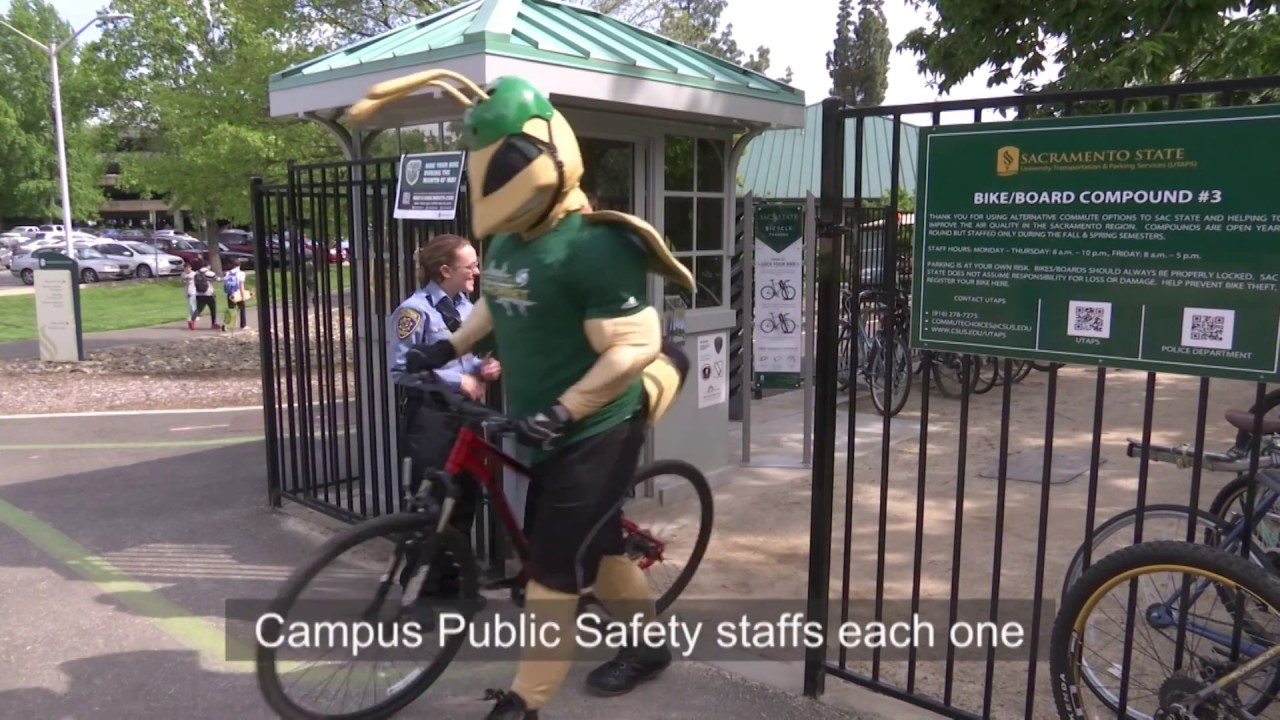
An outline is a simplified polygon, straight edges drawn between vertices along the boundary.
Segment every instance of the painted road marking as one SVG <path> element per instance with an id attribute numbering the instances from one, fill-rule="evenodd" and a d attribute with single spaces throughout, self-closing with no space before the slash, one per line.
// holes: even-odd
<path id="1" fill-rule="evenodd" d="M 256 406 L 244 406 L 200 409 L 165 409 L 143 410 L 107 411 L 91 411 L 77 412 L 0 415 L 0 420 L 18 420 L 64 418 L 98 417 L 142 415 L 162 415 L 216 413 L 251 411 L 262 411 L 262 405 Z"/>
<path id="2" fill-rule="evenodd" d="M 236 657 L 252 657 L 252 651 L 244 644 L 215 626 L 157 593 L 148 585 L 133 578 L 39 518 L 0 499 L 0 522 L 22 535 L 34 545 L 116 599 L 139 616 L 145 617 L 171 637 L 200 655 L 207 666 L 239 673 L 253 673 L 256 665 L 251 661 L 228 661 L 224 659 L 234 652 Z"/>
<path id="3" fill-rule="evenodd" d="M 0 523 L 19 533 L 34 545 L 117 600 L 137 615 L 147 619 L 176 641 L 201 656 L 204 669 L 237 674 L 256 674 L 256 660 L 227 660 L 228 656 L 255 657 L 253 649 L 216 626 L 164 597 L 147 584 L 137 580 L 41 519 L 0 499 Z M 305 686 L 327 686 L 331 678 L 341 672 L 347 682 L 357 678 L 370 680 L 377 671 L 377 662 L 371 669 L 366 662 L 358 669 L 340 670 L 329 667 L 334 672 L 327 676 L 295 678 Z M 496 674 L 506 671 L 506 663 L 490 662 L 468 665 L 465 673 L 471 676 Z M 279 675 L 290 675 L 310 665 L 297 661 L 278 661 L 276 665 Z M 327 662 L 309 666 L 313 669 L 326 669 Z"/>
<path id="4" fill-rule="evenodd" d="M 261 441 L 265 438 L 261 435 L 253 436 L 187 440 L 151 441 L 49 444 L 0 444 L 0 451 L 61 450 L 130 449 L 153 448 L 176 448 L 226 446 Z"/>
<path id="5" fill-rule="evenodd" d="M 229 424 L 216 424 L 212 425 L 188 426 L 169 429 L 172 432 L 180 432 L 205 429 L 212 429 L 229 427 Z"/>

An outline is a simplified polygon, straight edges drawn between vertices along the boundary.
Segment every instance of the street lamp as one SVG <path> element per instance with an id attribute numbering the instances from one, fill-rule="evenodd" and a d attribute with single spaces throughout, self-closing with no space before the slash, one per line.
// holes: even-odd
<path id="1" fill-rule="evenodd" d="M 74 260 L 71 211 L 65 142 L 62 113 L 59 72 L 57 55 L 90 27 L 99 22 L 131 19 L 133 15 L 127 14 L 111 13 L 99 15 L 87 23 L 71 36 L 60 43 L 52 43 L 46 44 L 27 35 L 1 19 L 0 24 L 32 43 L 49 57 L 51 65 L 51 75 L 53 108 L 57 149 L 59 159 L 62 215 L 67 256 Z"/>

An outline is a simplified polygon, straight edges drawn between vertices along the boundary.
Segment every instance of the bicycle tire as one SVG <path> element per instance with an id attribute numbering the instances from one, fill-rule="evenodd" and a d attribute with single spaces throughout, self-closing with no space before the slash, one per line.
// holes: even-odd
<path id="1" fill-rule="evenodd" d="M 997 385 L 1001 372 L 1002 359 L 991 356 L 980 356 L 974 355 L 972 365 L 973 369 L 970 387 L 971 392 L 976 395 L 981 395 L 987 393 Z M 991 369 L 989 378 L 985 377 L 985 370 L 989 365 Z"/>
<path id="2" fill-rule="evenodd" d="M 1231 522 L 1227 516 L 1227 509 L 1234 501 L 1239 500 L 1241 505 L 1240 516 L 1244 517 L 1244 503 L 1252 478 L 1242 474 L 1225 484 L 1218 492 L 1210 503 L 1209 512 L 1226 522 Z M 1253 548 L 1259 548 L 1263 538 L 1259 537 L 1256 528 L 1256 524 L 1264 520 L 1266 515 L 1262 517 L 1256 516 L 1256 508 L 1254 518 L 1255 526 L 1255 539 L 1253 543 Z M 1268 556 L 1269 566 L 1274 572 L 1280 572 L 1280 559 Z M 1268 490 L 1264 487 L 1259 487 L 1255 492 L 1255 502 Z M 1268 514 L 1274 516 L 1279 505 L 1273 505 Z"/>
<path id="3" fill-rule="evenodd" d="M 906 370 L 904 379 L 901 384 L 902 388 L 901 396 L 892 401 L 893 405 L 888 411 L 888 416 L 893 417 L 900 413 L 910 396 L 913 379 L 910 369 L 910 358 L 907 352 L 905 344 L 900 339 L 894 343 L 895 355 L 901 352 L 901 358 Z M 873 405 L 879 415 L 886 416 L 886 409 L 883 396 L 885 389 L 882 374 L 878 370 L 868 373 L 868 384 Z M 884 345 L 878 343 L 872 347 L 868 360 L 868 367 L 876 367 L 877 359 L 884 349 Z M 891 362 L 890 366 L 897 366 L 899 358 L 895 357 Z M 880 388 L 876 387 L 876 380 L 880 380 Z M 893 375 L 893 368 L 889 371 Z"/>
<path id="4" fill-rule="evenodd" d="M 1139 508 L 1131 508 L 1115 515 L 1094 528 L 1093 533 L 1087 543 L 1093 545 L 1102 541 L 1133 524 L 1140 511 L 1146 524 L 1146 517 L 1163 515 L 1187 517 L 1192 509 L 1188 506 L 1173 504 L 1154 504 Z M 1064 572 L 1061 597 L 1065 598 L 1071 587 L 1088 569 L 1082 568 L 1086 543 L 1080 544 Z M 1225 519 L 1209 511 L 1196 509 L 1196 524 L 1206 532 L 1227 533 L 1231 528 Z M 1251 554 L 1261 564 L 1266 557 L 1255 548 L 1251 548 Z M 1197 532 L 1198 542 L 1212 542 L 1213 538 Z M 1090 567 L 1098 563 L 1100 559 L 1095 550 L 1090 557 Z"/>
<path id="5" fill-rule="evenodd" d="M 687 587 L 700 565 L 710 541 L 714 517 L 713 497 L 710 485 L 703 473 L 690 463 L 674 459 L 665 459 L 655 461 L 641 468 L 632 487 L 637 488 L 650 479 L 664 475 L 681 477 L 689 482 L 700 505 L 699 520 L 700 525 L 694 548 L 689 560 L 671 587 L 654 601 L 658 615 L 664 613 Z"/>
<path id="6" fill-rule="evenodd" d="M 836 384 L 839 392 L 846 392 L 851 385 L 855 367 L 853 342 L 853 326 L 842 321 L 837 336 L 837 355 Z M 841 370 L 840 363 L 847 363 L 845 370 Z"/>
<path id="7" fill-rule="evenodd" d="M 453 553 L 460 570 L 461 598 L 479 598 L 477 572 L 469 544 L 456 530 L 447 527 L 443 533 L 435 532 L 431 516 L 417 513 L 397 513 L 371 519 L 345 529 L 325 542 L 308 563 L 295 570 L 281 587 L 269 610 L 286 618 L 301 592 L 318 573 L 348 550 L 365 542 L 400 532 L 420 530 L 425 524 L 431 530 L 427 552 L 429 556 L 443 548 Z M 437 680 L 459 650 L 465 638 L 465 633 L 457 633 L 441 649 L 441 654 L 428 668 L 395 694 L 369 709 L 346 714 L 321 714 L 300 707 L 285 696 L 275 664 L 275 649 L 258 644 L 256 658 L 256 672 L 259 688 L 269 707 L 285 720 L 381 720 L 392 716 L 416 700 Z"/>
<path id="8" fill-rule="evenodd" d="M 1084 646 L 1083 636 L 1085 620 L 1104 594 L 1147 568 L 1164 566 L 1173 569 L 1182 568 L 1218 577 L 1248 590 L 1274 608 L 1280 609 L 1280 577 L 1267 573 L 1257 573 L 1256 568 L 1239 556 L 1207 545 L 1175 541 L 1153 541 L 1127 547 L 1110 554 L 1087 570 L 1066 595 L 1051 631 L 1049 657 L 1051 684 L 1056 707 L 1062 720 L 1083 720 L 1091 717 L 1079 701 L 1082 689 L 1079 677 L 1079 662 Z M 1264 707 L 1272 702 L 1265 690 L 1259 702 Z M 1274 690 L 1280 679 L 1274 675 L 1267 691 Z M 1101 717 L 1115 717 L 1116 708 L 1110 708 L 1110 714 Z"/>

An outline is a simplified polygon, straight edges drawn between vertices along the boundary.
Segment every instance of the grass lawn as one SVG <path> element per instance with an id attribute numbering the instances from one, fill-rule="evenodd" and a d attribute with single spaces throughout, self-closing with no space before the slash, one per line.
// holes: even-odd
<path id="1" fill-rule="evenodd" d="M 143 327 L 182 321 L 188 318 L 187 300 L 178 277 L 155 280 L 135 281 L 110 281 L 92 285 L 80 285 L 82 332 L 87 333 Z M 0 296 L 0 343 L 37 339 L 34 294 Z M 336 289 L 340 286 L 336 267 L 330 275 L 330 287 Z M 351 284 L 350 268 L 343 268 L 342 285 Z M 220 317 L 225 308 L 225 298 L 221 297 L 221 288 L 217 286 Z M 248 272 L 247 285 L 254 290 L 256 281 L 253 272 Z M 250 308 L 256 306 L 256 296 L 247 303 Z M 277 277 L 272 290 L 280 288 Z"/>

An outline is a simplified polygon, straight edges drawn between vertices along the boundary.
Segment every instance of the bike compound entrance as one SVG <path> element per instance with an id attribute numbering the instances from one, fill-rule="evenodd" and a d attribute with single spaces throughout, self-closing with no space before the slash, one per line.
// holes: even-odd
<path id="1" fill-rule="evenodd" d="M 1057 717 L 1047 660 L 1051 627 L 1065 589 L 1100 555 L 1147 539 L 1197 540 L 1194 518 L 1252 507 L 1254 482 L 1230 482 L 1274 463 L 1280 440 L 1262 430 L 1280 406 L 1280 389 L 1267 393 L 1280 364 L 1280 202 L 1257 189 L 1271 186 L 1269 161 L 1253 157 L 1280 120 L 1280 77 L 853 109 L 832 98 L 823 104 L 819 219 L 815 433 L 808 608 L 809 619 L 825 619 L 827 643 L 806 653 L 805 694 L 821 695 L 830 676 L 953 718 Z M 873 415 L 864 386 L 838 393 L 841 330 L 856 322 L 911 350 L 912 394 L 897 417 Z M 892 117 L 890 207 L 863 209 L 864 131 L 870 116 Z M 1130 671 L 1152 651 L 1139 634 L 1105 670 L 1135 705 L 1144 689 Z M 900 151 L 905 133 L 919 133 L 919 184 L 905 187 Z M 866 413 L 883 424 L 883 440 L 870 448 L 855 442 L 855 417 Z M 868 648 L 870 622 L 909 624 L 898 643 Z M 848 141 L 854 143 L 852 172 L 843 165 Z M 1141 600 L 1129 604 L 1131 622 L 1141 617 Z M 885 393 L 894 364 L 882 363 Z M 943 126 L 944 118 L 974 126 Z"/>

